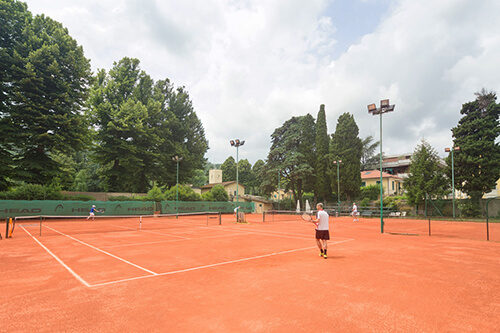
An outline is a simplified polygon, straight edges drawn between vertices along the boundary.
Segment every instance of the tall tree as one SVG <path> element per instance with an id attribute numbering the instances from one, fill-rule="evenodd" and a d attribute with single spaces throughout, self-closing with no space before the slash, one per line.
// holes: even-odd
<path id="1" fill-rule="evenodd" d="M 459 121 L 458 125 L 452 129 L 455 147 L 460 147 L 460 150 L 454 152 L 455 187 L 459 190 L 468 194 L 471 198 L 473 202 L 478 204 L 481 197 L 495 187 L 497 181 L 500 177 L 500 146 L 497 140 L 500 134 L 499 118 L 500 112 L 500 104 L 496 103 L 496 94 L 483 89 L 476 94 L 477 100 L 463 104 L 461 111 L 462 117 Z"/>
<path id="2" fill-rule="evenodd" d="M 344 195 L 349 202 L 358 195 L 360 191 L 361 184 L 360 163 L 362 151 L 362 144 L 361 140 L 358 136 L 359 130 L 353 116 L 348 113 L 343 113 L 338 119 L 335 132 L 332 136 L 331 151 L 332 158 L 336 160 L 343 160 L 339 168 L 339 177 L 337 177 L 337 169 L 332 169 L 332 188 L 338 189 L 337 179 L 340 178 L 340 196 Z"/>
<path id="3" fill-rule="evenodd" d="M 4 135 L 8 133 L 8 138 L 0 140 L 0 155 L 10 155 L 8 159 L 15 163 L 13 178 L 28 182 L 45 184 L 50 183 L 59 172 L 61 166 L 53 157 L 58 153 L 71 153 L 81 149 L 89 144 L 88 126 L 81 112 L 86 97 L 91 76 L 90 63 L 84 56 L 83 50 L 69 34 L 67 29 L 57 22 L 43 15 L 32 16 L 25 5 L 15 1 L 0 1 L 1 9 L 0 29 L 1 33 L 0 62 L 1 84 L 0 101 L 2 105 L 0 126 Z"/>
<path id="4" fill-rule="evenodd" d="M 379 141 L 373 142 L 373 136 L 370 135 L 365 138 L 361 140 L 362 144 L 361 168 L 361 171 L 365 171 L 370 170 L 375 168 L 379 162 L 380 154 L 377 154 L 376 150 L 379 146 Z"/>
<path id="5" fill-rule="evenodd" d="M 222 180 L 223 182 L 232 181 L 236 181 L 236 163 L 235 159 L 231 156 L 225 160 L 221 166 L 222 174 Z"/>
<path id="6" fill-rule="evenodd" d="M 322 200 L 330 198 L 332 193 L 330 175 L 329 171 L 331 162 L 329 157 L 330 149 L 330 142 L 327 131 L 327 127 L 325 106 L 322 104 L 318 113 L 316 125 L 316 143 L 317 155 L 315 169 L 316 178 L 315 195 Z"/>
<path id="7" fill-rule="evenodd" d="M 154 184 L 172 186 L 176 184 L 177 164 L 171 158 L 174 154 L 183 158 L 179 170 L 179 182 L 188 180 L 194 170 L 203 168 L 205 162 L 204 155 L 208 148 L 208 143 L 204 135 L 204 129 L 193 108 L 188 94 L 182 86 L 175 90 L 168 79 L 155 82 L 143 71 L 139 69 L 139 60 L 125 57 L 113 66 L 108 75 L 104 70 L 98 72 L 92 91 L 90 101 L 90 115 L 96 130 L 96 144 L 94 157 L 103 167 L 104 185 L 111 191 L 122 191 L 145 192 Z"/>
<path id="8" fill-rule="evenodd" d="M 445 195 L 449 190 L 449 183 L 446 179 L 444 165 L 440 164 L 440 159 L 436 150 L 429 145 L 423 138 L 419 146 L 417 146 L 411 159 L 408 176 L 404 181 L 404 186 L 409 202 L 413 204 L 423 203 L 427 197 L 439 197 Z"/>
<path id="9" fill-rule="evenodd" d="M 267 163 L 264 169 L 267 181 L 262 184 L 264 190 L 267 192 L 276 186 L 276 170 L 280 169 L 282 178 L 289 189 L 293 191 L 294 200 L 302 200 L 302 196 L 306 188 L 315 186 L 312 181 L 314 173 L 313 167 L 314 163 L 315 144 L 314 140 L 315 134 L 315 127 L 314 118 L 309 115 L 298 117 L 293 117 L 284 123 L 281 127 L 276 129 L 271 136 L 271 146 Z"/>

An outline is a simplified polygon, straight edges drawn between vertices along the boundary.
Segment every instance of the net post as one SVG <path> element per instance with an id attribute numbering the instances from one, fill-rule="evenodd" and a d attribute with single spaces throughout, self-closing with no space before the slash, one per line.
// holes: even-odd
<path id="1" fill-rule="evenodd" d="M 219 225 L 223 224 L 222 223 L 222 214 L 219 210 Z"/>
<path id="2" fill-rule="evenodd" d="M 8 234 L 9 230 L 9 223 L 10 217 L 7 217 L 6 220 L 6 230 L 5 237 L 6 239 L 10 238 L 8 236 L 9 232 Z"/>
<path id="3" fill-rule="evenodd" d="M 140 217 L 140 225 L 139 230 L 142 230 L 142 216 L 138 216 Z"/>
<path id="4" fill-rule="evenodd" d="M 43 216 L 40 216 L 39 229 L 39 236 L 43 235 L 42 234 L 42 224 Z"/>
<path id="5" fill-rule="evenodd" d="M 13 223 L 12 218 L 10 218 L 10 222 L 11 226 L 9 232 L 6 236 L 8 238 L 12 238 L 14 224 Z"/>
<path id="6" fill-rule="evenodd" d="M 209 224 L 209 215 L 210 215 L 208 211 L 206 214 L 206 225 L 208 228 Z"/>
<path id="7" fill-rule="evenodd" d="M 431 220 L 429 216 L 428 221 L 428 226 L 429 232 L 429 236 L 431 236 Z"/>
<path id="8" fill-rule="evenodd" d="M 263 222 L 265 222 L 265 211 L 263 211 Z"/>

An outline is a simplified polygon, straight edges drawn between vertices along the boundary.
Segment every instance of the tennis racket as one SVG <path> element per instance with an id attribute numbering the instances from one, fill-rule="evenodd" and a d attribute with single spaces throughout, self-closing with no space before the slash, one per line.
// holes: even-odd
<path id="1" fill-rule="evenodd" d="M 312 217 L 308 214 L 304 213 L 300 215 L 302 216 L 301 217 L 304 221 L 309 222 L 316 224 L 312 219 Z"/>
<path id="2" fill-rule="evenodd" d="M 98 212 L 100 213 L 104 213 L 104 209 L 99 209 Z"/>

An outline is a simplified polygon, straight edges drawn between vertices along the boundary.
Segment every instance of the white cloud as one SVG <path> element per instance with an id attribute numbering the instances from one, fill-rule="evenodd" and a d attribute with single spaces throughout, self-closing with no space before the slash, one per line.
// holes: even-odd
<path id="1" fill-rule="evenodd" d="M 457 125 L 461 105 L 474 99 L 474 93 L 484 87 L 500 93 L 498 56 L 500 49 L 500 39 L 496 34 L 500 27 L 496 14 L 500 12 L 500 2 L 493 0 L 441 0 L 426 2 L 407 0 L 362 1 L 352 8 L 371 10 L 377 5 L 391 10 L 379 11 L 380 17 L 371 17 L 366 13 L 358 13 L 357 22 L 362 16 L 381 23 L 363 36 L 338 36 L 339 31 L 350 33 L 326 11 L 330 3 L 326 0 L 241 1 L 231 0 L 194 1 L 84 0 L 77 2 L 58 0 L 28 0 L 28 8 L 35 13 L 44 13 L 68 27 L 71 35 L 82 45 L 94 68 L 111 68 L 112 64 L 125 56 L 139 58 L 142 68 L 156 80 L 169 77 L 175 85 L 185 86 L 202 121 L 211 147 L 207 156 L 211 162 L 221 163 L 236 151 L 227 142 L 236 137 L 247 141 L 239 151 L 239 159 L 246 158 L 253 164 L 257 159 L 265 159 L 269 150 L 271 133 L 291 117 L 308 113 L 316 117 L 320 103 L 326 106 L 329 133 L 334 131 L 338 116 L 345 112 L 353 113 L 360 128 L 360 136 L 379 138 L 379 121 L 367 113 L 366 105 L 387 98 L 397 105 L 394 113 L 383 115 L 383 150 L 389 154 L 412 151 L 423 137 L 439 151 L 451 144 L 451 128 Z M 337 44 L 338 39 L 357 41 L 348 47 Z M 342 9 L 340 2 L 335 9 L 337 18 Z M 338 54 L 344 48 L 341 56 L 333 59 L 333 54 Z"/>

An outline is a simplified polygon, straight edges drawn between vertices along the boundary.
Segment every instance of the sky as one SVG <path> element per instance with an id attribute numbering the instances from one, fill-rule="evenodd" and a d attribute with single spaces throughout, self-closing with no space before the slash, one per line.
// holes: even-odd
<path id="1" fill-rule="evenodd" d="M 141 68 L 155 80 L 169 78 L 175 86 L 184 86 L 190 95 L 195 112 L 202 121 L 210 149 L 206 155 L 210 163 L 222 163 L 230 156 L 236 157 L 236 149 L 230 146 L 230 139 L 245 140 L 245 145 L 238 148 L 238 158 L 248 160 L 252 165 L 258 160 L 266 160 L 271 144 L 271 134 L 293 116 L 311 115 L 316 118 L 321 104 L 325 105 L 328 134 L 334 133 L 339 116 L 346 112 L 352 114 L 359 128 L 359 138 L 372 136 L 377 142 L 380 138 L 380 117 L 368 114 L 367 105 L 388 98 L 396 110 L 382 116 L 382 146 L 385 155 L 411 153 L 424 138 L 444 158 L 444 148 L 453 146 L 451 129 L 458 125 L 462 104 L 475 100 L 475 93 L 483 89 L 500 93 L 500 19 L 500 0 L 440 0 L 426 1 L 404 0 L 80 0 L 27 0 L 28 8 L 33 14 L 44 14 L 63 24 L 91 61 L 92 69 L 111 69 L 114 63 L 125 57 L 139 58 Z"/>

